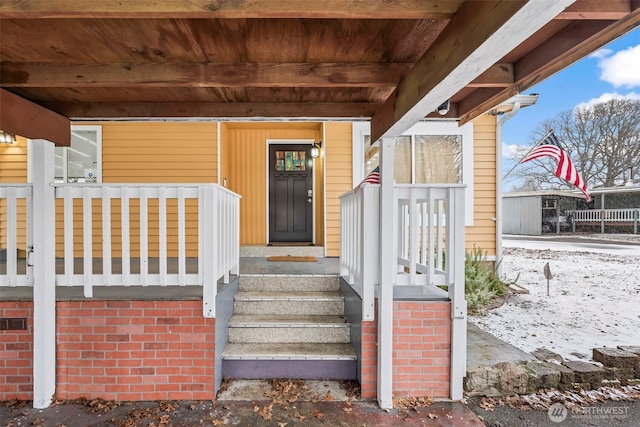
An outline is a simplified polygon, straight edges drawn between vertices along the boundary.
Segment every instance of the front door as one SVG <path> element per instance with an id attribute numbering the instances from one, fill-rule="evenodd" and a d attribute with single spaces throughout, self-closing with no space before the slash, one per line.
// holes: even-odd
<path id="1" fill-rule="evenodd" d="M 310 155 L 311 145 L 277 145 L 271 144 L 269 150 L 269 243 L 288 242 L 312 242 L 313 224 L 313 186 L 312 159 Z"/>

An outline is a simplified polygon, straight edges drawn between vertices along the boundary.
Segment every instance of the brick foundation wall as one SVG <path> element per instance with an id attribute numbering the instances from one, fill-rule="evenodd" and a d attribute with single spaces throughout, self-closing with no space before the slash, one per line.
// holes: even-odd
<path id="1" fill-rule="evenodd" d="M 30 400 L 34 397 L 32 393 L 33 373 L 33 302 L 20 301 L 22 302 L 0 302 L 0 317 L 17 318 L 27 318 L 27 330 L 8 330 L 0 331 L 0 401 L 16 399 L 23 400 Z"/>
<path id="2" fill-rule="evenodd" d="M 214 368 L 215 364 L 214 345 L 215 320 L 202 318 L 202 301 L 71 301 L 58 303 L 57 318 L 58 326 L 57 365 L 57 397 L 61 399 L 72 399 L 80 397 L 120 400 L 195 399 L 214 399 Z"/>
<path id="3" fill-rule="evenodd" d="M 202 301 L 140 301 L 84 300 L 80 301 L 61 301 L 57 303 L 56 399 L 73 399 L 81 397 L 114 400 L 214 400 L 215 350 L 215 320 L 202 318 Z M 18 399 L 33 400 L 33 303 L 29 301 L 0 302 L 0 317 L 28 317 L 28 331 L 0 331 L 0 382 L 5 382 L 0 391 L 0 400 Z"/>
<path id="4" fill-rule="evenodd" d="M 428 396 L 438 398 L 448 398 L 450 393 L 451 327 L 450 302 L 418 301 L 394 301 L 393 357 L 393 395 L 397 397 L 417 397 Z M 377 387 L 377 320 L 373 322 L 362 322 L 361 390 L 363 399 L 375 399 Z"/>

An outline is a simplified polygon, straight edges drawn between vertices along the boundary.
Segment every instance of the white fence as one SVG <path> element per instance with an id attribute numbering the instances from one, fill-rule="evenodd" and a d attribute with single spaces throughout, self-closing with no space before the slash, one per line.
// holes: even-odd
<path id="1" fill-rule="evenodd" d="M 575 210 L 570 212 L 573 223 L 573 231 L 575 231 L 575 225 L 578 223 L 600 223 L 602 228 L 602 232 L 604 232 L 605 223 L 623 223 L 627 222 L 633 224 L 633 230 L 634 234 L 638 234 L 638 223 L 640 219 L 640 208 L 630 208 L 626 209 Z"/>
<path id="2" fill-rule="evenodd" d="M 94 286 L 178 286 L 194 285 L 203 286 L 203 313 L 205 317 L 214 317 L 217 282 L 221 277 L 228 282 L 230 274 L 237 274 L 239 262 L 239 196 L 217 185 L 209 184 L 196 185 L 82 184 L 55 184 L 55 198 L 62 200 L 63 236 L 64 250 L 62 273 L 56 274 L 56 286 L 83 286 L 85 297 L 92 298 Z M 0 276 L 0 286 L 33 286 L 32 269 L 39 266 L 31 266 L 28 255 L 25 261 L 26 270 L 21 274 L 17 269 L 17 232 L 19 228 L 16 219 L 20 211 L 25 217 L 24 228 L 28 249 L 32 234 L 31 213 L 31 186 L 0 186 L 0 200 L 6 200 L 7 227 L 4 231 L 7 237 L 6 276 Z M 197 223 L 196 237 L 191 236 L 190 245 L 197 248 L 191 257 L 187 256 L 189 232 L 187 225 Z M 16 203 L 19 197 L 25 198 L 26 212 Z M 132 230 L 136 236 L 136 250 L 132 252 Z M 190 260 L 198 266 L 189 271 L 187 267 Z M 173 249 L 169 249 L 170 236 L 175 240 Z M 115 236 L 119 237 L 117 244 L 112 241 Z M 102 241 L 93 242 L 97 235 Z M 188 215 L 195 217 L 188 221 Z"/>
<path id="3" fill-rule="evenodd" d="M 385 230 L 393 233 L 397 246 L 392 249 L 392 261 L 397 272 L 393 285 L 412 285 L 423 286 L 443 285 L 452 286 L 456 283 L 455 271 L 464 271 L 456 268 L 456 263 L 464 263 L 464 259 L 456 259 L 454 249 L 456 245 L 464 245 L 464 235 L 460 233 L 456 236 L 453 231 L 464 227 L 464 185 L 395 185 L 394 190 L 394 199 L 397 209 L 392 230 Z M 389 262 L 380 258 L 379 193 L 379 185 L 365 185 L 358 190 L 353 190 L 341 196 L 341 274 L 363 299 L 363 319 L 372 319 L 375 289 L 379 282 L 379 262 Z M 463 278 L 456 279 L 464 286 Z"/>

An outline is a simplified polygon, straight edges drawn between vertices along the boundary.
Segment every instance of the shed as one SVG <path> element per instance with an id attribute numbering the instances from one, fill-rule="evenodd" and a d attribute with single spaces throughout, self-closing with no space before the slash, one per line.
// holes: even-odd
<path id="1" fill-rule="evenodd" d="M 503 193 L 503 219 L 502 230 L 503 234 L 532 235 L 540 235 L 544 233 L 550 233 L 571 230 L 571 223 L 567 220 L 568 212 L 577 209 L 583 209 L 582 194 L 555 190 L 547 190 L 543 191 Z"/>

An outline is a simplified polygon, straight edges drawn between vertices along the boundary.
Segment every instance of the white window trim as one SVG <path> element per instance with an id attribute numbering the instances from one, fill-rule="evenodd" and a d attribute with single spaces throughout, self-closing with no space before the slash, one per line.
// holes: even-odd
<path id="1" fill-rule="evenodd" d="M 457 121 L 449 120 L 427 120 L 417 123 L 401 135 L 405 136 L 426 135 L 461 135 L 463 143 L 463 156 L 462 183 L 466 185 L 465 194 L 465 226 L 472 226 L 474 222 L 474 178 L 473 123 L 469 123 L 459 126 Z M 370 122 L 353 122 L 352 127 L 353 149 L 353 171 L 354 183 L 361 182 L 364 177 L 364 147 L 363 136 L 370 135 Z M 412 164 L 412 177 L 413 175 L 413 166 Z"/>
<path id="2" fill-rule="evenodd" d="M 98 125 L 71 125 L 71 133 L 75 130 L 82 131 L 89 131 L 93 130 L 96 131 L 97 148 L 96 149 L 96 183 L 102 183 L 102 126 Z M 32 166 L 33 161 L 32 157 L 31 140 L 28 140 L 27 153 L 27 178 L 28 182 L 32 182 L 32 173 L 33 175 Z M 66 163 L 66 157 L 65 159 L 65 165 Z"/>

